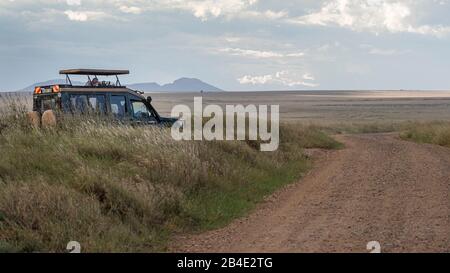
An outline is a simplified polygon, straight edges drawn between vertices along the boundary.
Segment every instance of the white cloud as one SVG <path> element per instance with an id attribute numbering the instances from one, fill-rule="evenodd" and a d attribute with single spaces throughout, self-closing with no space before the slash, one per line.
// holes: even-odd
<path id="1" fill-rule="evenodd" d="M 138 14 L 148 11 L 180 10 L 190 13 L 201 20 L 205 21 L 211 18 L 224 17 L 244 16 L 245 12 L 251 11 L 251 7 L 255 6 L 258 0 L 154 0 L 150 1 L 146 0 L 41 0 L 37 1 L 25 0 L 20 1 L 0 0 L 0 6 L 4 3 L 14 3 L 23 7 L 34 4 L 36 2 L 48 7 L 53 6 L 57 7 L 61 2 L 73 7 L 80 6 L 87 6 L 100 9 L 102 12 L 111 14 L 115 12 L 115 9 L 125 13 Z M 277 12 L 269 10 L 262 12 L 256 12 L 248 17 L 258 15 L 262 18 L 279 18 L 285 15 L 285 12 Z M 70 17 L 79 20 L 86 20 L 85 12 L 77 10 L 72 10 L 72 12 L 76 12 L 81 14 L 70 13 Z"/>
<path id="2" fill-rule="evenodd" d="M 293 58 L 298 57 L 302 57 L 306 55 L 302 52 L 298 52 L 296 53 L 288 53 L 283 55 L 286 57 L 295 57 Z"/>
<path id="3" fill-rule="evenodd" d="M 255 50 L 236 48 L 223 48 L 218 50 L 221 52 L 224 52 L 234 56 L 238 56 L 256 58 L 270 58 L 297 57 L 303 57 L 304 53 L 300 52 L 290 53 L 283 53 L 271 51 L 267 51 Z"/>
<path id="4" fill-rule="evenodd" d="M 76 21 L 87 21 L 88 19 L 88 17 L 86 13 L 82 12 L 77 12 L 70 10 L 68 10 L 63 13 L 66 14 L 69 19 L 69 20 Z"/>
<path id="5" fill-rule="evenodd" d="M 124 12 L 125 13 L 138 14 L 142 13 L 142 9 L 140 7 L 132 6 L 124 6 L 124 5 L 119 7 L 120 11 Z"/>
<path id="6" fill-rule="evenodd" d="M 218 51 L 228 53 L 235 56 L 240 56 L 258 58 L 265 58 L 282 57 L 283 55 L 279 53 L 271 51 L 266 51 L 252 50 L 236 48 L 223 48 Z"/>
<path id="7" fill-rule="evenodd" d="M 291 14 L 299 10 L 290 9 L 288 14 L 282 3 L 276 5 L 263 3 L 258 6 L 259 0 L 156 0 L 149 1 L 143 0 L 40 0 L 44 6 L 54 5 L 57 10 L 56 4 L 63 2 L 73 7 L 89 6 L 91 10 L 98 10 L 112 16 L 118 11 L 130 14 L 140 14 L 146 11 L 172 11 L 177 10 L 187 12 L 204 21 L 214 18 L 223 17 L 229 19 L 238 18 L 244 20 L 269 20 L 281 23 L 293 23 L 303 25 L 338 26 L 356 31 L 369 31 L 375 33 L 389 32 L 394 33 L 404 32 L 421 34 L 425 35 L 442 36 L 450 32 L 450 26 L 437 24 L 436 25 L 420 24 L 416 22 L 425 12 L 419 9 L 424 6 L 447 4 L 447 0 L 420 1 L 408 0 L 330 0 L 320 1 L 320 8 L 305 15 L 295 17 Z M 80 14 L 71 13 L 70 17 L 89 21 L 89 16 L 82 15 L 85 11 L 72 8 L 72 12 L 76 12 Z M 27 0 L 17 1 L 1 0 L 0 3 L 15 3 L 25 6 L 35 1 Z M 299 1 L 300 5 L 305 1 Z M 282 8 L 278 11 L 272 10 Z"/>
<path id="8" fill-rule="evenodd" d="M 410 0 L 331 0 L 324 3 L 319 11 L 314 12 L 295 18 L 289 19 L 288 22 L 304 25 L 311 25 L 328 26 L 333 25 L 357 31 L 368 31 L 376 33 L 385 32 L 397 33 L 401 32 L 405 32 L 439 36 L 446 34 L 450 31 L 450 27 L 438 25 L 434 26 L 426 25 L 413 25 L 414 16 Z"/>
<path id="9" fill-rule="evenodd" d="M 253 84 L 251 85 L 264 84 L 269 83 L 273 81 L 273 77 L 272 75 L 254 76 L 248 75 L 246 75 L 241 78 L 237 79 L 240 84 Z"/>
<path id="10" fill-rule="evenodd" d="M 303 79 L 306 80 L 314 81 L 315 80 L 314 76 L 310 75 L 312 74 L 307 73 L 303 75 Z"/>
<path id="11" fill-rule="evenodd" d="M 268 9 L 264 11 L 259 11 L 255 9 L 252 9 L 260 0 L 220 0 L 222 1 L 214 0 L 156 0 L 150 1 L 134 0 L 132 1 L 124 1 L 134 5 L 134 7 L 138 7 L 142 10 L 182 10 L 190 13 L 203 21 L 207 21 L 208 19 L 222 17 L 233 18 L 237 17 L 245 19 L 265 19 L 274 20 L 282 18 L 289 14 L 285 11 L 275 11 Z"/>
<path id="12" fill-rule="evenodd" d="M 66 3 L 70 6 L 80 6 L 81 4 L 81 0 L 66 0 Z"/>
<path id="13" fill-rule="evenodd" d="M 157 0 L 156 4 L 163 8 L 168 9 L 177 9 L 190 11 L 195 17 L 199 18 L 204 21 L 205 21 L 211 17 L 215 17 L 231 15 L 236 15 L 250 7 L 258 2 L 258 0 L 228 0 L 224 1 L 208 0 Z"/>
<path id="14" fill-rule="evenodd" d="M 311 81 L 315 80 L 311 74 L 307 73 L 300 75 L 285 70 L 285 71 L 276 72 L 275 74 L 272 74 L 257 76 L 246 75 L 242 77 L 237 79 L 240 84 L 262 85 L 271 84 L 280 84 L 284 86 L 293 87 L 297 86 L 316 87 L 319 85 Z"/>
<path id="15" fill-rule="evenodd" d="M 283 18 L 288 16 L 288 12 L 284 11 L 278 11 L 267 10 L 262 12 L 260 11 L 247 10 L 249 11 L 242 11 L 239 15 L 240 18 L 249 18 L 264 19 L 275 20 Z"/>
<path id="16" fill-rule="evenodd" d="M 74 21 L 84 22 L 90 20 L 97 20 L 102 18 L 106 16 L 106 14 L 102 12 L 92 11 L 76 11 L 68 10 L 63 13 L 68 17 L 69 20 Z"/>

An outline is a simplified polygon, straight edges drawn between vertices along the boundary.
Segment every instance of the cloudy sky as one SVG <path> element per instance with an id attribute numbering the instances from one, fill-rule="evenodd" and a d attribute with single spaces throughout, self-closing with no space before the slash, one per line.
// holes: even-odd
<path id="1" fill-rule="evenodd" d="M 109 68 L 130 69 L 132 74 L 124 79 L 125 82 L 171 82 L 180 77 L 195 77 L 227 90 L 342 89 L 450 89 L 450 0 L 295 0 L 289 1 L 267 0 L 37 0 L 0 0 L 0 90 L 15 90 L 39 81 L 58 78 L 57 71 L 62 68 Z"/>

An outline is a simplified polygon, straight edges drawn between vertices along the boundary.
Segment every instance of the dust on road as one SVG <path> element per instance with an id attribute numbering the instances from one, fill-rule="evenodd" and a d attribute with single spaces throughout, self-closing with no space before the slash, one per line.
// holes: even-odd
<path id="1" fill-rule="evenodd" d="M 177 238 L 173 251 L 188 252 L 367 252 L 366 246 L 369 241 L 379 241 L 383 252 L 450 252 L 450 149 L 431 145 L 424 145 L 400 140 L 395 134 L 371 134 L 366 135 L 338 136 L 339 140 L 346 144 L 346 148 L 338 151 L 320 152 L 313 170 L 299 182 L 289 186 L 270 197 L 268 201 L 262 204 L 248 217 L 237 220 L 225 228 L 203 234 Z"/>

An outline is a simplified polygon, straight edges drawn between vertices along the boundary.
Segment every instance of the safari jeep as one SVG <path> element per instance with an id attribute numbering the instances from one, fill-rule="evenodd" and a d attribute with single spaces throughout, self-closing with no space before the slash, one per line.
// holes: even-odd
<path id="1" fill-rule="evenodd" d="M 126 123 L 146 125 L 156 125 L 171 126 L 177 122 L 177 119 L 161 117 L 151 103 L 152 101 L 151 97 L 145 98 L 142 92 L 132 90 L 121 85 L 118 75 L 130 74 L 128 70 L 105 70 L 83 69 L 73 69 L 71 70 L 63 70 L 59 73 L 66 76 L 66 84 L 62 84 L 49 86 L 39 86 L 35 87 L 33 98 L 33 111 L 29 115 L 30 120 L 35 127 L 41 125 L 46 127 L 56 125 L 59 114 L 84 115 L 93 115 L 110 117 L 114 120 Z M 82 75 L 87 76 L 87 81 L 85 85 L 73 85 L 70 75 Z M 98 76 L 106 77 L 115 76 L 115 82 L 105 81 L 99 81 Z"/>

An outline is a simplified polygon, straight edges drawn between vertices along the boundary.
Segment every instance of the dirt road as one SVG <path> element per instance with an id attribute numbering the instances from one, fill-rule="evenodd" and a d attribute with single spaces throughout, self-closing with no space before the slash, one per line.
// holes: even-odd
<path id="1" fill-rule="evenodd" d="M 339 140 L 345 143 L 346 148 L 338 151 L 319 152 L 314 169 L 300 181 L 280 191 L 272 196 L 245 219 L 239 219 L 223 229 L 178 239 L 175 251 L 190 252 L 368 252 L 365 247 L 369 241 L 378 241 L 381 245 L 381 252 L 426 252 L 431 251 L 450 252 L 450 149 L 431 145 L 425 145 L 399 140 L 395 135 L 385 134 L 340 136 Z"/>

